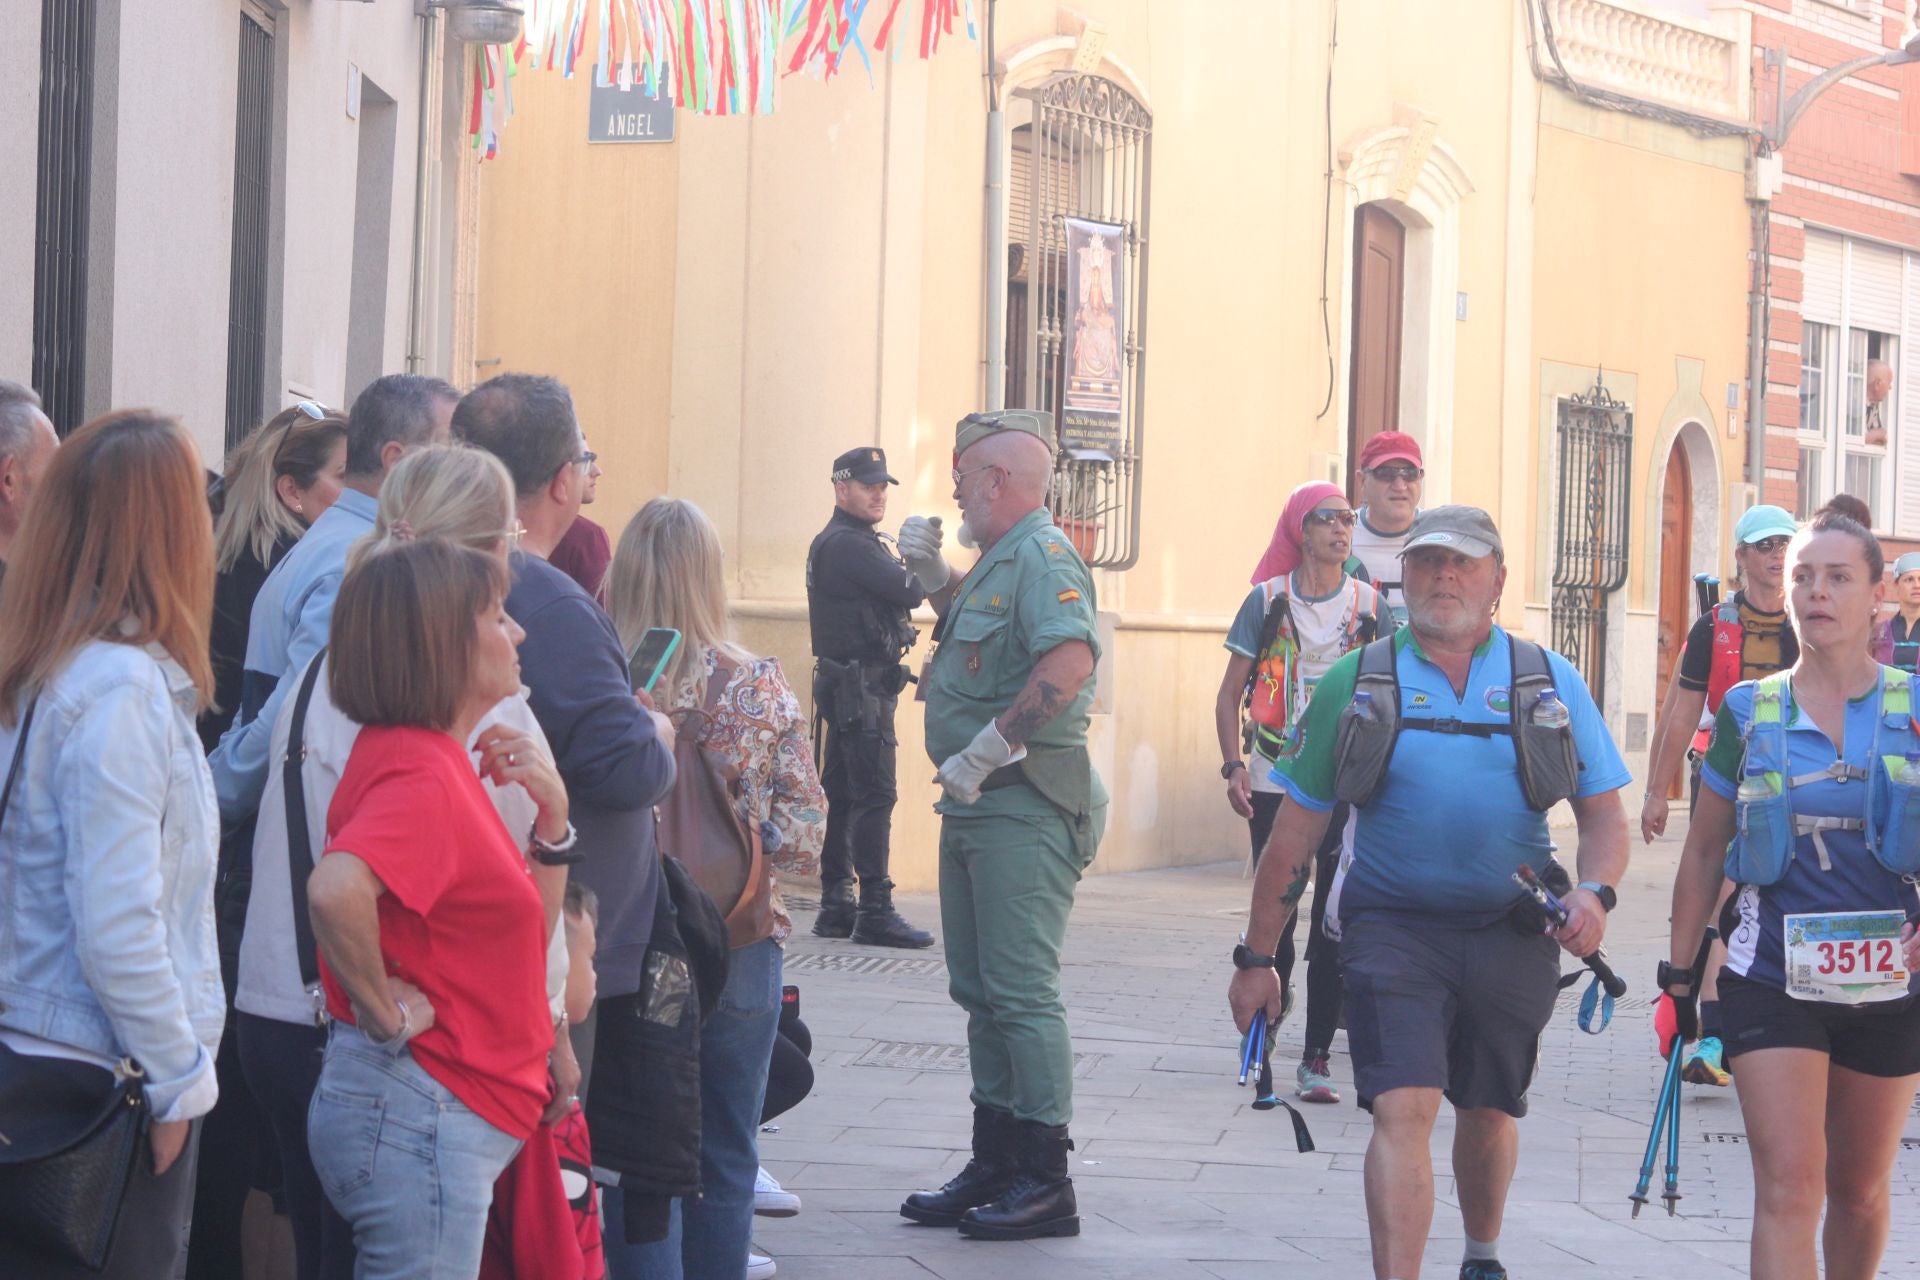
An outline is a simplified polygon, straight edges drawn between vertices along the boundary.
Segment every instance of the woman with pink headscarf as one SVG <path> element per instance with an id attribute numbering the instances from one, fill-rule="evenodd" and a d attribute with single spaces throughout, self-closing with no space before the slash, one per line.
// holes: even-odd
<path id="1" fill-rule="evenodd" d="M 1283 798 L 1271 776 L 1275 761 L 1299 747 L 1291 736 L 1319 678 L 1344 654 L 1373 637 L 1379 629 L 1380 605 L 1373 586 L 1345 572 L 1356 516 L 1336 485 L 1311 481 L 1296 488 L 1288 498 L 1268 548 L 1252 577 L 1253 584 L 1225 640 L 1229 658 L 1216 700 L 1216 720 L 1229 805 L 1249 822 L 1253 862 L 1257 863 Z M 1307 1050 L 1298 1070 L 1299 1096 L 1313 1102 L 1338 1102 L 1338 1095 L 1328 1074 L 1327 1055 L 1339 1012 L 1340 984 L 1336 948 L 1321 927 L 1346 815 L 1336 811 L 1318 856 L 1309 941 Z M 1274 961 L 1290 1006 L 1296 913 L 1284 933 Z"/>

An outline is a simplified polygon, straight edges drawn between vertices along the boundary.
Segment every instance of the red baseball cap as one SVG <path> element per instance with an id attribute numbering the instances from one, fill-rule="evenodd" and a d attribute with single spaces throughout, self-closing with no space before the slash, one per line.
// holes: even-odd
<path id="1" fill-rule="evenodd" d="M 1418 442 L 1408 434 L 1395 431 L 1382 431 L 1370 437 L 1361 450 L 1359 465 L 1363 469 L 1369 470 L 1385 462 L 1397 459 L 1407 461 L 1418 467 L 1425 467 Z"/>

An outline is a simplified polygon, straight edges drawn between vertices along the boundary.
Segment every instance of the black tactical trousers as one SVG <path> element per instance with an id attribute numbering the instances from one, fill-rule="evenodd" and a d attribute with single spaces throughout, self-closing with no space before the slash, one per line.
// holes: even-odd
<path id="1" fill-rule="evenodd" d="M 824 768 L 821 779 L 828 801 L 828 821 L 821 861 L 822 885 L 848 882 L 856 877 L 864 886 L 888 879 L 892 811 L 896 802 L 896 739 L 893 727 L 897 698 L 881 695 L 874 730 L 827 727 Z"/>

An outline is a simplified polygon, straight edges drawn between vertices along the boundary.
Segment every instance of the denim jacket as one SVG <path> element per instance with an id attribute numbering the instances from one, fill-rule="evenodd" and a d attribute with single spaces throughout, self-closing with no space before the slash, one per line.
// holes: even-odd
<path id="1" fill-rule="evenodd" d="M 219 828 L 213 786 L 192 719 L 194 695 L 188 675 L 160 648 L 97 640 L 82 647 L 40 694 L 11 801 L 0 823 L 0 1030 L 39 1039 L 44 1052 L 70 1046 L 77 1057 L 132 1057 L 141 1066 L 156 1119 L 187 1119 L 206 1113 L 218 1095 L 212 1066 L 225 1018 L 212 903 Z M 20 728 L 0 729 L 0 769 L 13 761 Z"/>

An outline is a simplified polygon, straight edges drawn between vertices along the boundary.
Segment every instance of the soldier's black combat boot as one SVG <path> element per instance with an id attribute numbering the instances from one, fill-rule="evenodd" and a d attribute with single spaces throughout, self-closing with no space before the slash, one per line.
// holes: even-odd
<path id="1" fill-rule="evenodd" d="M 812 929 L 813 935 L 830 938 L 846 938 L 852 933 L 857 911 L 851 883 L 844 881 L 831 882 L 823 880 L 820 910 Z"/>
<path id="2" fill-rule="evenodd" d="M 914 949 L 930 947 L 935 940 L 934 935 L 911 925 L 892 906 L 892 881 L 880 880 L 870 884 L 863 881 L 860 886 L 860 900 L 851 934 L 852 942 L 868 945 Z"/>
<path id="3" fill-rule="evenodd" d="M 972 1158 L 958 1175 L 936 1191 L 921 1191 L 909 1195 L 900 1207 L 901 1216 L 925 1225 L 949 1227 L 958 1226 L 965 1211 L 989 1203 L 1005 1192 L 1015 1173 L 1013 1145 L 1017 1123 L 1012 1114 L 976 1104 L 974 1115 Z"/>
<path id="4" fill-rule="evenodd" d="M 1065 1126 L 1051 1126 L 1029 1121 L 1016 1121 L 1018 1169 L 1004 1193 L 992 1203 L 966 1211 L 959 1224 L 960 1233 L 975 1239 L 1008 1241 L 1032 1239 L 1043 1236 L 1078 1236 L 1080 1228 L 1073 1182 L 1068 1175 L 1068 1152 L 1074 1147 Z"/>

